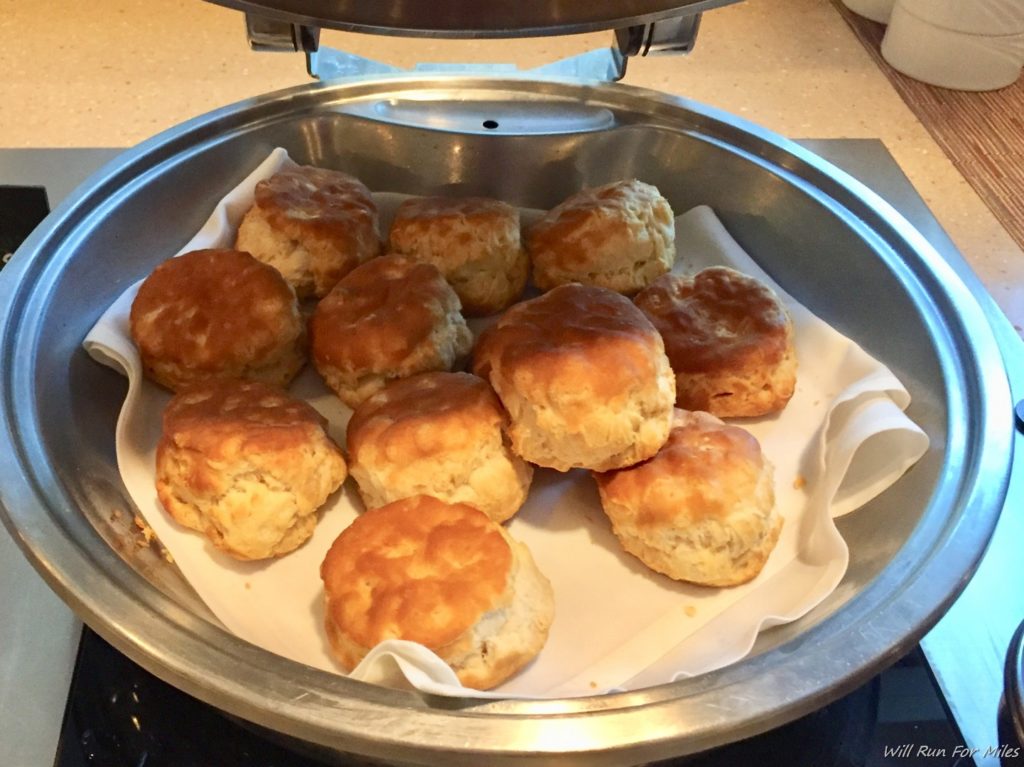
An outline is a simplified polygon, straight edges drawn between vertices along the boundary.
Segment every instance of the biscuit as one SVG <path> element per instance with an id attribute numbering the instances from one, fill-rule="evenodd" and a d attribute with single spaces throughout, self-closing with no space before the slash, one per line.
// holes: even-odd
<path id="1" fill-rule="evenodd" d="M 261 383 L 225 380 L 198 384 L 173 396 L 163 415 L 163 433 L 157 449 L 156 488 L 161 504 L 178 523 L 204 534 L 219 550 L 246 561 L 280 556 L 294 550 L 311 536 L 317 521 L 317 511 L 346 478 L 346 464 L 340 449 L 326 434 L 326 420 L 304 402 L 289 397 L 283 390 Z"/>
<path id="2" fill-rule="evenodd" d="M 777 541 L 783 519 L 775 512 L 772 468 L 753 435 L 739 427 L 726 424 L 708 413 L 677 410 L 668 442 L 655 457 L 635 467 L 595 475 L 603 507 L 622 546 L 649 567 L 672 578 L 708 586 L 722 587 L 743 584 L 759 574 Z"/>
<path id="3" fill-rule="evenodd" d="M 761 416 L 782 410 L 794 393 L 797 367 L 791 319 L 774 292 L 759 280 L 726 267 L 710 267 L 689 278 L 666 275 L 636 296 L 635 303 L 650 319 L 661 334 L 676 378 L 677 405 L 687 410 L 704 410 L 720 417 Z"/>
<path id="4" fill-rule="evenodd" d="M 416 262 L 404 256 L 388 255 L 373 260 L 353 270 L 318 304 L 310 320 L 311 350 L 314 364 L 328 386 L 350 407 L 355 407 L 391 380 L 429 371 L 450 370 L 459 358 L 467 355 L 472 345 L 472 335 L 460 311 L 460 300 L 435 266 Z"/>
<path id="5" fill-rule="evenodd" d="M 285 386 L 300 371 L 306 359 L 306 333 L 294 291 L 275 269 L 261 263 L 247 253 L 229 250 L 199 250 L 162 262 L 142 283 L 132 305 L 130 315 L 130 333 L 138 349 L 146 376 L 173 391 L 197 382 L 220 378 L 240 378 Z"/>
<path id="6" fill-rule="evenodd" d="M 464 686 L 480 689 L 492 688 L 520 670 L 542 650 L 555 612 L 551 585 L 537 568 L 527 548 L 479 510 L 460 504 L 452 505 L 421 495 L 365 512 L 338 536 L 321 565 L 326 601 L 325 628 L 333 654 L 346 671 L 351 671 L 373 646 L 390 638 L 422 643 L 452 668 Z"/>
<path id="7" fill-rule="evenodd" d="M 417 261 L 435 264 L 457 293 L 467 316 L 486 316 L 503 310 L 523 293 L 529 270 L 528 257 L 521 243 L 519 210 L 507 203 L 485 198 L 413 198 L 402 203 L 396 213 L 389 235 L 389 251 L 406 255 Z"/>
<path id="8" fill-rule="evenodd" d="M 349 421 L 347 436 L 350 469 L 366 507 L 372 508 L 415 495 L 428 495 L 450 503 L 464 503 L 484 511 L 493 521 L 502 522 L 513 516 L 526 499 L 532 477 L 532 467 L 512 452 L 502 430 L 509 420 L 491 387 L 483 380 L 467 373 L 431 372 L 393 382 L 360 404 Z"/>
<path id="9" fill-rule="evenodd" d="M 627 180 L 580 191 L 551 210 L 527 231 L 526 244 L 533 267 L 533 280 L 537 287 L 546 291 L 558 285 L 574 282 L 603 287 L 628 295 L 634 294 L 671 269 L 675 260 L 675 220 L 670 205 L 654 186 L 635 180 Z"/>
<path id="10" fill-rule="evenodd" d="M 489 381 L 511 418 L 508 432 L 514 451 L 532 463 L 562 471 L 575 467 L 601 471 L 631 465 L 654 455 L 668 437 L 675 395 L 674 380 L 659 334 L 643 314 L 626 298 L 605 288 L 569 284 L 512 307 L 481 336 L 474 351 L 474 372 Z"/>
<path id="11" fill-rule="evenodd" d="M 381 244 L 377 207 L 368 189 L 357 178 L 338 171 L 308 165 L 283 170 L 257 183 L 254 202 L 239 226 L 235 247 L 278 269 L 294 288 L 300 298 L 325 296 L 341 278 L 355 267 L 380 254 Z"/>

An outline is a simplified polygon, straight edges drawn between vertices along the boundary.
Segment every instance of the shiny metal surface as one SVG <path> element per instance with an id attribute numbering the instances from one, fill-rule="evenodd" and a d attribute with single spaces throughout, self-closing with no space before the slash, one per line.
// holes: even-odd
<path id="1" fill-rule="evenodd" d="M 31 767 L 53 764 L 81 632 L 81 623 L 63 601 L 56 596 L 37 575 L 4 529 L 0 529 L 0 601 L 4 618 L 0 621 L 0 742 L 3 746 L 2 762 L 7 767 Z M 0 149 L 0 185 L 45 187 L 50 205 L 56 204 L 79 185 L 98 167 L 116 157 L 118 151 L 107 149 Z"/>
<path id="2" fill-rule="evenodd" d="M 475 0 L 358 0 L 208 0 L 217 4 L 241 10 L 246 13 L 284 21 L 292 24 L 370 33 L 457 38 L 485 37 L 500 38 L 567 34 L 645 24 L 656 20 L 692 14 L 733 3 L 739 0 L 587 0 L 492 0 L 486 3 Z"/>
<path id="3" fill-rule="evenodd" d="M 677 55 L 691 52 L 694 46 L 702 15 L 698 13 L 661 20 L 642 25 L 636 25 L 616 30 L 616 38 L 617 48 L 626 56 L 640 56 Z"/>
<path id="4" fill-rule="evenodd" d="M 725 114 L 671 97 L 621 86 L 425 77 L 297 88 L 220 110 L 153 138 L 105 168 L 49 219 L 0 274 L 0 393 L 0 437 L 14 448 L 0 459 L 0 500 L 12 531 L 39 571 L 85 620 L 128 656 L 189 693 L 334 756 L 350 752 L 401 763 L 630 765 L 705 749 L 777 726 L 840 696 L 904 653 L 944 612 L 974 568 L 997 519 L 1012 466 L 1012 406 L 999 352 L 985 314 L 958 276 L 911 226 L 873 193 L 805 149 Z M 113 463 L 113 427 L 125 383 L 85 358 L 79 341 L 106 305 L 199 227 L 213 202 L 274 145 L 285 145 L 298 160 L 350 170 L 374 188 L 410 193 L 489 194 L 527 205 L 547 207 L 583 185 L 633 175 L 657 184 L 678 211 L 699 203 L 712 204 L 729 230 L 789 292 L 890 365 L 915 396 L 910 414 L 932 438 L 931 451 L 893 488 L 839 524 L 851 547 L 851 566 L 842 584 L 821 606 L 801 621 L 764 633 L 753 657 L 718 672 L 633 693 L 572 700 L 479 702 L 428 699 L 360 684 L 269 655 L 222 632 L 167 562 L 118 547 L 115 524 L 132 510 Z M 436 130 L 417 103 L 430 103 L 438 113 L 471 107 L 499 124 L 492 130 L 466 119 L 459 130 Z M 536 131 L 532 125 L 577 110 L 611 113 L 611 123 L 582 123 L 577 132 Z"/>
<path id="5" fill-rule="evenodd" d="M 319 46 L 319 29 L 290 23 L 252 14 L 245 14 L 246 37 L 251 50 L 259 52 L 279 52 L 316 51 Z"/>
<path id="6" fill-rule="evenodd" d="M 1005 702 L 1017 741 L 1017 747 L 1024 745 L 1024 621 L 1022 621 L 1011 639 L 1005 663 Z"/>
<path id="7" fill-rule="evenodd" d="M 972 762 L 978 767 L 1000 767 L 1000 753 L 999 710 L 1004 691 L 1004 670 L 1011 638 L 1024 615 L 1024 590 L 1005 587 L 1009 584 L 1024 583 L 1024 562 L 1020 557 L 1020 543 L 1024 538 L 1024 470 L 1012 473 L 1003 512 L 979 567 L 959 598 L 919 643 L 967 747 L 975 750 Z M 1024 397 L 1024 342 L 991 297 L 883 147 L 876 141 L 804 142 L 843 168 L 855 168 L 854 174 L 869 179 L 874 190 L 897 206 L 900 211 L 931 243 L 975 295 L 987 316 L 999 344 L 1013 399 Z M 1019 464 L 1024 451 L 1024 423 L 1017 418 L 1013 449 Z"/>

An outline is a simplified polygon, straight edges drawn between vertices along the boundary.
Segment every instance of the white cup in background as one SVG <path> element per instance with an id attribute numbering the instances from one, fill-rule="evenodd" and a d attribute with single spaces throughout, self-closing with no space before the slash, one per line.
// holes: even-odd
<path id="1" fill-rule="evenodd" d="M 881 48 L 883 57 L 895 69 L 918 80 L 946 88 L 974 91 L 992 90 L 1008 86 L 1017 80 L 1024 64 L 1024 0 L 896 0 Z"/>
<path id="2" fill-rule="evenodd" d="M 888 23 L 892 10 L 896 0 L 842 0 L 843 4 L 851 10 L 861 16 L 884 24 Z"/>

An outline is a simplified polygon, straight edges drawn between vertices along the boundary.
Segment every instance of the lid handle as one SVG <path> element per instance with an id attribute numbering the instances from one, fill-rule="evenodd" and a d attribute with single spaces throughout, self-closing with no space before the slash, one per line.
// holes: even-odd
<path id="1" fill-rule="evenodd" d="M 416 65 L 413 71 L 506 76 L 547 76 L 600 81 L 618 81 L 625 75 L 628 58 L 634 56 L 687 54 L 693 49 L 702 14 L 698 12 L 627 27 L 616 30 L 614 47 L 583 52 L 530 70 L 520 70 L 513 64 L 424 63 Z M 326 80 L 405 73 L 401 68 L 339 50 L 319 47 L 320 29 L 247 12 L 245 16 L 247 39 L 253 51 L 302 52 L 306 55 L 308 73 L 314 78 Z"/>

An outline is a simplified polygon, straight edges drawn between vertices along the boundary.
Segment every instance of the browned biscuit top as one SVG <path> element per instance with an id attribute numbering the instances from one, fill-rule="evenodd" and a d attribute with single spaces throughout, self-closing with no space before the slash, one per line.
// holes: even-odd
<path id="1" fill-rule="evenodd" d="M 777 365 L 786 353 L 792 333 L 791 320 L 774 292 L 759 280 L 726 267 L 709 267 L 688 278 L 665 274 L 635 297 L 636 304 L 652 321 L 663 337 L 667 354 L 674 371 L 690 373 L 714 372 L 726 369 L 745 369 Z"/>
<path id="2" fill-rule="evenodd" d="M 596 397 L 606 402 L 634 390 L 638 381 L 654 381 L 658 373 L 656 362 L 661 352 L 661 341 L 653 325 L 626 297 L 607 289 L 573 283 L 558 287 L 539 297 L 514 305 L 490 328 L 482 334 L 474 351 L 473 372 L 487 379 L 493 370 L 527 396 L 532 391 L 547 393 L 554 389 L 576 393 L 582 406 Z"/>
<path id="3" fill-rule="evenodd" d="M 519 213 L 516 208 L 504 202 L 488 198 L 475 197 L 465 198 L 424 197 L 405 200 L 397 210 L 391 227 L 390 238 L 392 246 L 401 252 L 405 252 L 405 247 L 411 248 L 428 233 L 439 238 L 456 235 L 454 245 L 470 246 L 476 238 L 473 232 L 481 229 L 502 228 L 513 223 L 518 229 Z"/>
<path id="4" fill-rule="evenodd" d="M 527 231 L 527 240 L 530 251 L 535 254 L 551 251 L 557 254 L 559 262 L 566 268 L 578 268 L 591 262 L 590 252 L 609 234 L 608 228 L 615 226 L 635 197 L 650 202 L 654 196 L 647 192 L 649 186 L 636 181 L 620 181 L 593 188 L 582 189 L 553 208 Z M 593 229 L 585 239 L 574 236 L 584 224 L 595 219 L 606 221 L 604 225 Z"/>
<path id="5" fill-rule="evenodd" d="M 627 235 L 633 226 L 642 221 L 646 210 L 658 226 L 669 227 L 674 223 L 671 209 L 656 187 L 633 178 L 581 190 L 553 208 L 527 230 L 527 246 L 532 255 L 544 265 L 550 262 L 566 272 L 587 272 L 593 264 L 596 252 L 600 252 L 607 241 L 612 239 L 624 245 L 631 239 Z"/>
<path id="6" fill-rule="evenodd" d="M 502 605 L 514 556 L 498 525 L 477 509 L 461 504 L 447 504 L 427 496 L 416 496 L 365 512 L 340 534 L 327 554 L 320 570 L 327 596 L 327 608 L 335 629 L 367 649 L 388 638 L 403 638 L 436 649 L 449 644 L 473 626 L 486 613 Z"/>
<path id="7" fill-rule="evenodd" d="M 368 399 L 356 409 L 348 425 L 347 442 L 350 453 L 356 456 L 367 442 L 387 445 L 388 454 L 395 453 L 404 461 L 411 461 L 462 448 L 481 432 L 498 428 L 507 419 L 496 395 L 486 381 L 469 373 L 430 372 L 395 381 Z"/>
<path id="8" fill-rule="evenodd" d="M 198 371 L 212 371 L 239 366 L 272 353 L 283 341 L 294 340 L 302 332 L 294 291 L 275 269 L 240 251 L 212 249 L 190 252 L 163 262 L 143 282 L 132 305 L 130 316 L 131 334 L 144 358 L 156 358 Z"/>
<path id="9" fill-rule="evenodd" d="M 437 268 L 430 264 L 418 263 L 404 256 L 389 255 L 374 259 L 358 267 L 345 276 L 317 306 L 310 323 L 313 356 L 319 365 L 328 365 L 341 369 L 383 370 L 405 359 L 434 333 L 447 314 L 458 310 L 458 300 Z"/>
<path id="10" fill-rule="evenodd" d="M 667 442 L 653 458 L 630 468 L 594 474 L 605 503 L 614 503 L 619 516 L 629 515 L 631 524 L 641 528 L 698 523 L 710 519 L 725 520 L 734 512 L 737 498 L 755 498 L 759 478 L 764 467 L 764 460 L 759 441 L 745 429 L 727 424 L 707 413 L 675 409 L 673 417 L 673 426 Z"/>
<path id="11" fill-rule="evenodd" d="M 522 292 L 528 275 L 528 257 L 521 242 L 519 209 L 500 201 L 484 198 L 434 198 L 409 198 L 398 208 L 389 235 L 390 250 L 438 266 L 461 299 L 463 309 L 468 315 L 485 316 L 499 312 L 513 302 Z"/>
<path id="12" fill-rule="evenodd" d="M 291 397 L 283 389 L 263 383 L 232 380 L 220 380 L 193 385 L 179 392 L 169 403 L 163 414 L 163 439 L 179 448 L 200 452 L 211 461 L 226 460 L 249 453 L 260 453 L 300 448 L 308 442 L 312 432 L 326 428 L 327 420 L 305 402 Z"/>
<path id="13" fill-rule="evenodd" d="M 310 166 L 299 166 L 279 171 L 272 176 L 257 183 L 255 190 L 255 203 L 265 214 L 272 226 L 283 229 L 298 225 L 308 232 L 331 238 L 346 238 L 375 228 L 377 213 L 376 205 L 368 188 L 356 178 L 340 171 Z"/>

